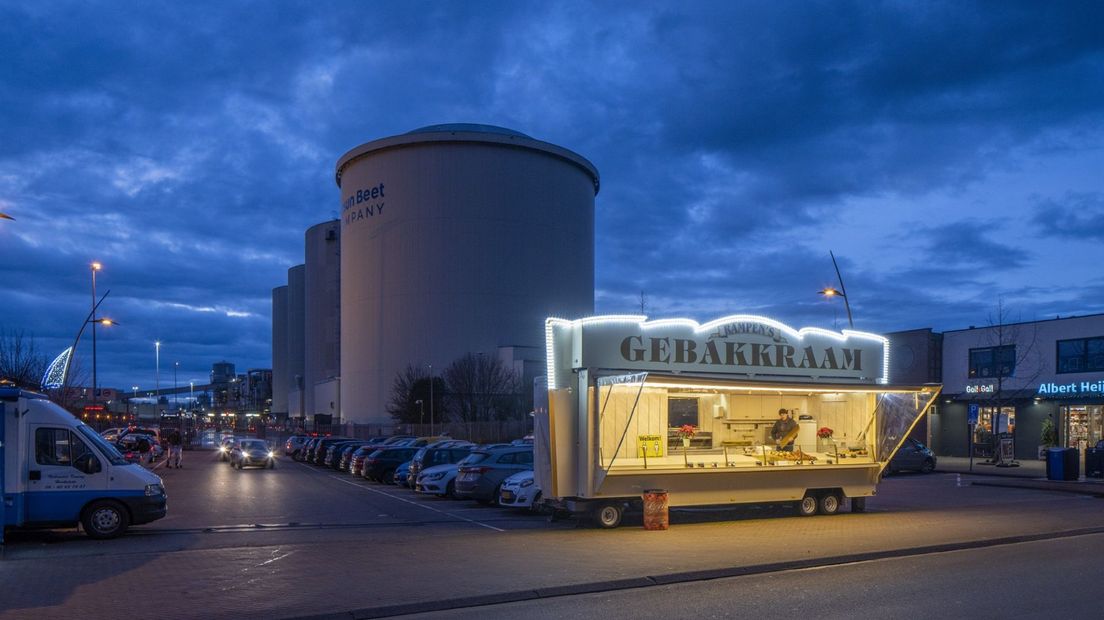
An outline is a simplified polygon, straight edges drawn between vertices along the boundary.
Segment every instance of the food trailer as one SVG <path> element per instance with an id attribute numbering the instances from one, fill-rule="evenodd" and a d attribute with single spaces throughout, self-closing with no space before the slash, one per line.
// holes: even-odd
<path id="1" fill-rule="evenodd" d="M 852 511 L 861 513 L 892 456 L 938 396 L 941 385 L 903 386 L 889 383 L 889 343 L 883 336 L 851 330 L 795 329 L 765 317 L 737 314 L 703 324 L 684 319 L 648 321 L 644 316 L 601 316 L 575 320 L 547 319 L 547 401 L 540 397 L 536 409 L 535 477 L 547 501 L 564 510 L 593 516 L 601 527 L 617 527 L 626 508 L 640 506 L 642 495 L 656 488 L 666 491 L 670 507 L 793 501 L 802 515 L 835 514 L 849 500 Z"/>

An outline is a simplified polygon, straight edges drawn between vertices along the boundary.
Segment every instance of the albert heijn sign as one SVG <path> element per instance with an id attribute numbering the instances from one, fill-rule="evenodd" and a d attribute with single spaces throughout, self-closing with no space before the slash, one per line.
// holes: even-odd
<path id="1" fill-rule="evenodd" d="M 850 330 L 838 332 L 816 328 L 795 329 L 772 319 L 751 315 L 735 315 L 702 324 L 688 319 L 667 319 L 651 321 L 639 316 L 603 316 L 577 320 L 549 319 L 546 324 L 549 347 L 549 365 L 560 371 L 590 367 L 611 369 L 744 375 L 749 376 L 878 382 L 888 382 L 888 343 L 883 336 Z"/>
<path id="2" fill-rule="evenodd" d="M 1049 382 L 1042 383 L 1038 386 L 1037 393 L 1038 396 L 1045 396 L 1053 398 L 1074 397 L 1078 396 L 1100 398 L 1104 397 L 1104 380 L 1091 380 L 1089 381 L 1078 381 L 1061 383 Z"/>

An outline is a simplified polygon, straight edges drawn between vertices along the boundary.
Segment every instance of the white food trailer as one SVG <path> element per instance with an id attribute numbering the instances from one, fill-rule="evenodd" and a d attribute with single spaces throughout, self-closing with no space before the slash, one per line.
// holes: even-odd
<path id="1" fill-rule="evenodd" d="M 536 409 L 535 477 L 547 501 L 574 513 L 592 515 L 601 527 L 616 527 L 626 507 L 640 505 L 642 494 L 653 489 L 666 490 L 671 507 L 739 503 L 795 502 L 803 515 L 836 513 L 848 499 L 854 512 L 863 511 L 866 497 L 872 496 L 888 461 L 938 396 L 941 385 L 902 386 L 889 384 L 889 347 L 884 336 L 849 330 L 840 333 L 817 328 L 794 329 L 763 316 L 735 315 L 702 324 L 685 319 L 649 321 L 643 316 L 600 316 L 577 320 L 548 319 L 546 323 L 547 357 L 547 401 L 540 397 Z M 792 415 L 792 432 L 778 442 L 770 436 L 776 421 Z"/>

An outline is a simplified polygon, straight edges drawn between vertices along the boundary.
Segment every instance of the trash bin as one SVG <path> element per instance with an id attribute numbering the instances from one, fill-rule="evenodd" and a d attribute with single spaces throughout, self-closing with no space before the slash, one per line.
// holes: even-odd
<path id="1" fill-rule="evenodd" d="M 644 491 L 643 496 L 643 519 L 644 529 L 649 530 L 667 530 L 669 526 L 669 508 L 668 491 L 660 489 L 649 489 Z"/>
<path id="2" fill-rule="evenodd" d="M 1085 477 L 1104 478 L 1104 449 L 1099 448 L 1087 448 L 1085 452 Z"/>
<path id="3" fill-rule="evenodd" d="M 1077 448 L 1048 448 L 1047 453 L 1046 467 L 1048 480 L 1063 481 L 1077 481 L 1080 473 L 1079 460 L 1079 452 Z"/>

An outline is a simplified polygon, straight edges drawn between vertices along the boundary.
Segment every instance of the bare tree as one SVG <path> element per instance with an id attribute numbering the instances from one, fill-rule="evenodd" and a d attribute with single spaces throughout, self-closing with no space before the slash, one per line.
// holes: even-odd
<path id="1" fill-rule="evenodd" d="M 468 353 L 450 364 L 443 372 L 449 395 L 450 410 L 455 420 L 469 425 L 478 422 L 510 419 L 519 415 L 521 398 L 520 381 L 515 372 L 495 356 Z"/>
<path id="2" fill-rule="evenodd" d="M 396 422 L 407 424 L 425 424 L 433 412 L 442 412 L 442 404 L 446 395 L 446 385 L 440 377 L 434 377 L 431 391 L 430 378 L 425 365 L 411 363 L 396 375 L 387 407 L 387 411 Z"/>
<path id="3" fill-rule="evenodd" d="M 1025 326 L 1018 319 L 1011 321 L 1010 310 L 1003 304 L 1003 297 L 998 297 L 995 313 L 991 313 L 987 319 L 990 327 L 987 340 L 992 353 L 995 388 L 988 401 L 994 412 L 991 438 L 994 463 L 1003 464 L 999 450 L 999 431 L 1004 408 L 1018 399 L 1026 397 L 1029 390 L 1043 370 L 1037 340 L 1037 327 L 1035 323 L 1030 324 L 1029 331 L 1025 331 Z M 1013 387 L 1006 387 L 1010 382 Z"/>
<path id="4" fill-rule="evenodd" d="M 639 295 L 640 315 L 646 315 L 647 301 L 646 294 L 645 296 L 645 292 L 642 288 Z"/>
<path id="5" fill-rule="evenodd" d="M 26 336 L 23 330 L 17 331 L 4 329 L 0 334 L 0 378 L 8 380 L 17 386 L 28 389 L 39 389 L 42 377 L 48 363 L 44 354 L 39 352 L 33 335 Z"/>

